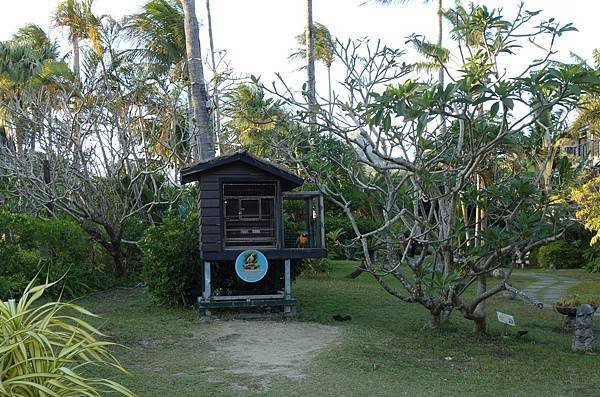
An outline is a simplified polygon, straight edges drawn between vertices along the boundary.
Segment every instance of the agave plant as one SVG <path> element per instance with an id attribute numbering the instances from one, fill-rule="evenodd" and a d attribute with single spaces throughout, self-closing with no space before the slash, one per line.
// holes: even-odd
<path id="1" fill-rule="evenodd" d="M 132 392 L 116 382 L 106 379 L 89 377 L 88 366 L 109 366 L 127 373 L 108 349 L 113 343 L 95 339 L 104 336 L 95 328 L 79 317 L 97 317 L 78 305 L 58 301 L 45 303 L 38 302 L 45 291 L 56 283 L 47 283 L 35 286 L 31 281 L 19 300 L 0 301 L 0 396 L 28 397 L 100 396 L 110 392 L 125 396 L 135 396 Z"/>

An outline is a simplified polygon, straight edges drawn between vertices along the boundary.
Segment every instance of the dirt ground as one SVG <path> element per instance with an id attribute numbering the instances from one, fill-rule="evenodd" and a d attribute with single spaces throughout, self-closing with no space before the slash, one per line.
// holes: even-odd
<path id="1" fill-rule="evenodd" d="M 300 379 L 305 376 L 303 371 L 320 352 L 337 343 L 341 343 L 341 331 L 336 327 L 310 323 L 287 321 L 255 321 L 233 320 L 221 321 L 211 321 L 210 350 L 216 361 L 224 360 L 227 364 L 222 370 L 226 373 L 252 375 L 262 378 L 261 388 L 265 391 L 269 389 L 269 378 L 284 376 L 291 379 Z M 247 387 L 242 384 L 231 384 L 232 389 L 243 390 Z"/>

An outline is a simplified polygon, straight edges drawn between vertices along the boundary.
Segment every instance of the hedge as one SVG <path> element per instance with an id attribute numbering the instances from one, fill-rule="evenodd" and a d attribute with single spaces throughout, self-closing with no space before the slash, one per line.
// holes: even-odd
<path id="1" fill-rule="evenodd" d="M 111 263 L 104 250 L 91 240 L 85 231 L 75 222 L 65 219 L 49 219 L 4 211 L 0 211 L 0 299 L 16 298 L 20 295 L 30 280 L 36 277 L 42 282 L 63 279 L 60 283 L 47 292 L 54 296 L 62 295 L 68 297 L 76 297 L 92 291 L 105 288 L 109 284 Z"/>

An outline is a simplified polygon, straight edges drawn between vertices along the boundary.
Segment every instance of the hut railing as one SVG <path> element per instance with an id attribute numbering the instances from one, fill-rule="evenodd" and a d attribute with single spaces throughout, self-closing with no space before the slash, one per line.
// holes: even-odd
<path id="1" fill-rule="evenodd" d="M 287 192 L 283 193 L 283 207 L 281 219 L 283 219 L 282 236 L 283 248 L 289 249 L 320 248 L 326 248 L 324 220 L 324 206 L 322 193 L 318 191 L 301 191 L 299 192 Z"/>

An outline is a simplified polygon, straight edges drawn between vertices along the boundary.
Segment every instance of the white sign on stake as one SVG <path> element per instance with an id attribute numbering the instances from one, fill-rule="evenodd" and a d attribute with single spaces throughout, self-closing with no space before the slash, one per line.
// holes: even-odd
<path id="1" fill-rule="evenodd" d="M 508 325 L 515 326 L 515 321 L 513 316 L 511 315 L 500 312 L 497 311 L 497 318 L 499 322 L 503 323 Z"/>

